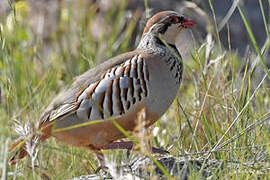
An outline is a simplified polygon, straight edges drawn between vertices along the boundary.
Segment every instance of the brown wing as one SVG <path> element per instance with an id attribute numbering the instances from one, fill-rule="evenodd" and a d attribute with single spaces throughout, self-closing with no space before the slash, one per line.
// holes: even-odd
<path id="1" fill-rule="evenodd" d="M 53 119 L 55 119 L 73 112 L 76 108 L 76 97 L 79 93 L 82 90 L 90 84 L 91 84 L 101 79 L 102 75 L 103 74 L 109 69 L 122 63 L 131 58 L 139 52 L 135 51 L 130 51 L 132 52 L 125 53 L 110 59 L 99 65 L 87 71 L 81 75 L 75 78 L 75 80 L 69 89 L 65 90 L 58 95 L 52 102 L 44 111 L 41 116 L 39 121 L 41 126 L 44 122 L 55 120 Z"/>

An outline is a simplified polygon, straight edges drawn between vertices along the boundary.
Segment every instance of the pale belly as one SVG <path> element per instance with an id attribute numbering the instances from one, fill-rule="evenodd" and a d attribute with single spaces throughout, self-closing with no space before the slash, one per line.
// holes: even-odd
<path id="1" fill-rule="evenodd" d="M 96 123 L 86 126 L 58 132 L 59 128 L 63 128 L 67 127 L 66 124 L 71 125 L 70 121 L 76 122 L 76 124 L 81 124 L 75 114 L 68 117 L 62 120 L 55 124 L 55 128 L 52 129 L 52 136 L 61 141 L 70 144 L 74 146 L 86 146 L 94 148 L 100 148 L 105 145 L 114 141 L 126 137 L 115 125 L 114 121 L 121 126 L 125 131 L 130 133 L 132 131 L 138 126 L 138 116 L 139 116 L 137 112 L 145 112 L 145 119 L 142 120 L 147 123 L 145 123 L 146 128 L 147 127 L 154 123 L 159 117 L 159 115 L 155 114 L 148 113 L 147 108 L 146 110 L 142 103 L 138 105 L 125 115 L 121 117 L 115 117 L 113 120 L 107 119 L 100 122 Z"/>

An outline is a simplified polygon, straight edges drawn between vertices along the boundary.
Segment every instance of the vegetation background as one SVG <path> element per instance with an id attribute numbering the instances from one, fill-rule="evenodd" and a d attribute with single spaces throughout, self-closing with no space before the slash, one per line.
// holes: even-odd
<path id="1" fill-rule="evenodd" d="M 263 0 L 215 1 L 211 0 L 177 1 L 146 0 L 142 1 L 106 0 L 99 1 L 83 0 L 72 1 L 62 0 L 19 1 L 3 0 L 0 3 L 0 147 L 0 178 L 5 179 L 67 179 L 94 172 L 98 164 L 93 153 L 86 149 L 73 147 L 62 143 L 51 138 L 39 146 L 38 151 L 33 151 L 31 157 L 23 160 L 14 167 L 8 166 L 8 146 L 17 136 L 15 130 L 22 129 L 29 122 L 35 123 L 42 111 L 55 96 L 59 92 L 72 83 L 74 77 L 108 58 L 135 48 L 138 42 L 147 17 L 160 10 L 171 9 L 184 13 L 199 23 L 197 27 L 188 32 L 186 44 L 179 40 L 178 48 L 187 51 L 182 51 L 185 66 L 182 84 L 175 102 L 164 116 L 155 124 L 151 128 L 145 138 L 151 141 L 154 146 L 169 150 L 171 155 L 177 158 L 186 160 L 195 159 L 210 160 L 197 169 L 189 172 L 188 177 L 200 179 L 203 175 L 202 170 L 208 167 L 210 172 L 207 176 L 212 179 L 268 179 L 270 175 L 269 153 L 270 147 L 269 141 L 270 99 L 269 83 L 270 75 L 267 67 L 270 63 L 268 57 L 270 37 L 269 33 L 270 1 Z M 139 156 L 151 156 L 141 151 L 134 151 L 130 157 L 126 157 L 126 151 L 105 151 L 108 161 L 112 166 L 127 164 L 135 160 Z M 151 167 L 146 165 L 149 173 L 144 175 L 146 179 L 157 178 L 161 177 Z M 165 169 L 163 177 L 180 179 L 180 177 Z M 122 174 L 112 173 L 116 179 Z M 210 162 L 217 162 L 215 166 Z"/>

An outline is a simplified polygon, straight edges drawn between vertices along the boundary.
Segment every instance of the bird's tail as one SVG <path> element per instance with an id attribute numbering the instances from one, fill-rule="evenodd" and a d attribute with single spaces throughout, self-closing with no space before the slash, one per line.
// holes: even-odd
<path id="1" fill-rule="evenodd" d="M 22 139 L 19 139 L 14 142 L 14 143 L 10 145 L 9 150 L 10 153 L 15 153 L 12 156 L 9 160 L 9 164 L 11 165 L 15 165 L 20 159 L 24 158 L 27 154 L 26 147 L 25 142 L 26 144 L 26 140 Z"/>
<path id="2" fill-rule="evenodd" d="M 13 154 L 11 158 L 9 160 L 9 164 L 11 165 L 15 165 L 19 160 L 23 158 L 27 155 L 29 154 L 30 158 L 35 156 L 37 151 L 36 149 L 39 143 L 51 136 L 51 124 L 45 125 L 41 127 L 38 128 L 38 130 L 34 131 L 32 127 L 28 124 L 24 126 L 20 125 L 17 124 L 15 130 L 20 136 L 20 138 L 10 145 L 9 150 L 9 152 Z"/>

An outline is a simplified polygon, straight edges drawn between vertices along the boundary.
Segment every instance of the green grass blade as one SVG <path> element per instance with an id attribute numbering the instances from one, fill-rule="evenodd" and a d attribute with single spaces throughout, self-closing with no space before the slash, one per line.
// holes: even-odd
<path id="1" fill-rule="evenodd" d="M 269 30 L 267 21 L 265 15 L 263 6 L 262 1 L 263 0 L 259 0 L 260 7 L 263 19 L 266 33 L 268 38 L 270 38 L 269 35 Z"/>
<path id="2" fill-rule="evenodd" d="M 214 24 L 217 38 L 218 42 L 219 49 L 222 54 L 222 47 L 220 38 L 217 24 L 215 12 L 214 7 L 212 1 L 214 0 L 209 0 L 210 9 L 211 9 L 214 20 Z"/>
<path id="3" fill-rule="evenodd" d="M 239 5 L 238 8 L 238 9 L 240 13 L 242 19 L 245 25 L 246 29 L 248 33 L 254 48 L 255 48 L 255 50 L 259 56 L 259 60 L 260 60 L 264 70 L 270 80 L 270 72 L 269 72 L 267 67 L 264 62 L 263 57 L 261 53 L 255 38 L 250 26 L 241 8 L 240 7 Z"/>
<path id="4" fill-rule="evenodd" d="M 196 137 L 194 137 L 194 131 L 188 117 L 183 108 L 181 104 L 180 103 L 178 104 L 184 114 L 186 120 L 188 124 L 189 129 L 192 135 L 192 138 L 196 151 L 199 152 L 199 148 L 198 143 L 196 139 Z"/>

